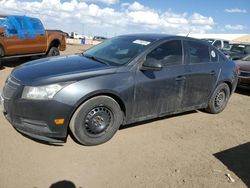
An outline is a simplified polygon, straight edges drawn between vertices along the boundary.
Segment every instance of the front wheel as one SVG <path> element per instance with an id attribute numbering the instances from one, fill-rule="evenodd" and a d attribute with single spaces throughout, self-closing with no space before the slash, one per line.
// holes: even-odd
<path id="1" fill-rule="evenodd" d="M 49 57 L 53 56 L 57 56 L 60 55 L 60 52 L 58 48 L 56 47 L 51 47 L 47 55 Z"/>
<path id="2" fill-rule="evenodd" d="M 218 85 L 213 94 L 209 102 L 208 107 L 204 110 L 210 113 L 215 114 L 222 112 L 225 108 L 227 104 L 230 97 L 230 91 L 229 86 L 225 83 L 221 83 L 223 84 Z"/>
<path id="3" fill-rule="evenodd" d="M 119 105 L 113 98 L 106 96 L 98 96 L 90 99 L 82 104 L 74 113 L 70 122 L 70 129 L 75 138 L 82 144 L 91 146 L 92 145 L 96 145 L 101 144 L 111 139 L 116 132 L 119 128 L 122 123 L 123 117 L 123 113 Z"/>

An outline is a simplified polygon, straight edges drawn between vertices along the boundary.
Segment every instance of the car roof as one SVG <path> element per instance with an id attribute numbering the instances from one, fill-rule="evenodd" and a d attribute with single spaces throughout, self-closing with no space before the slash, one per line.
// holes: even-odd
<path id="1" fill-rule="evenodd" d="M 250 46 L 250 43 L 231 43 L 231 45 L 239 45 Z"/>
<path id="2" fill-rule="evenodd" d="M 0 17 L 5 18 L 10 16 L 17 17 L 25 17 L 37 19 L 37 18 L 24 15 L 10 15 L 4 14 L 0 14 Z"/>
<path id="3" fill-rule="evenodd" d="M 140 38 L 146 40 L 152 41 L 156 41 L 168 39 L 174 38 L 175 39 L 181 39 L 179 40 L 184 39 L 195 40 L 197 41 L 204 42 L 199 39 L 191 38 L 192 37 L 187 37 L 176 35 L 163 34 L 151 33 L 141 33 L 137 34 L 133 34 L 121 35 L 117 37 L 135 37 Z"/>

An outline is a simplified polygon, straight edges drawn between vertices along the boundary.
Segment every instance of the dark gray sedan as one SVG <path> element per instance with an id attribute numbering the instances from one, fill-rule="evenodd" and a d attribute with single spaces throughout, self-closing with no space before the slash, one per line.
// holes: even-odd
<path id="1" fill-rule="evenodd" d="M 115 37 L 96 46 L 81 54 L 36 60 L 20 66 L 13 71 L 6 81 L 1 98 L 4 115 L 18 131 L 33 138 L 50 142 L 65 142 L 69 128 L 77 140 L 83 145 L 95 145 L 103 143 L 111 139 L 120 126 L 131 123 L 196 109 L 202 109 L 215 114 L 221 112 L 225 107 L 237 84 L 237 69 L 235 63 L 229 60 L 219 51 L 214 47 L 202 41 L 185 37 L 154 34 L 139 34 Z"/>

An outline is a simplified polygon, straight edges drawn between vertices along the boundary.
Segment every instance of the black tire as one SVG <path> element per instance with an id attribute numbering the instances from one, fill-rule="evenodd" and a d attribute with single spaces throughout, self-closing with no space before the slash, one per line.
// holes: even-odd
<path id="1" fill-rule="evenodd" d="M 4 51 L 0 45 L 0 58 L 4 56 Z"/>
<path id="2" fill-rule="evenodd" d="M 47 54 L 48 57 L 56 56 L 60 55 L 60 52 L 58 48 L 56 47 L 51 47 L 48 53 Z"/>
<path id="3" fill-rule="evenodd" d="M 226 83 L 222 83 L 218 85 L 213 94 L 208 104 L 208 107 L 204 110 L 210 113 L 215 114 L 222 112 L 225 108 L 227 104 L 230 97 L 230 91 L 229 87 Z"/>
<path id="4" fill-rule="evenodd" d="M 122 123 L 123 119 L 123 113 L 119 105 L 113 98 L 106 96 L 98 96 L 90 99 L 85 102 L 76 110 L 71 119 L 70 124 L 70 129 L 73 135 L 81 144 L 89 146 L 101 144 L 106 142 L 111 139 L 116 132 L 119 128 Z"/>
<path id="5" fill-rule="evenodd" d="M 0 70 L 2 67 L 2 58 L 4 55 L 4 49 L 3 51 L 2 47 L 0 47 Z"/>

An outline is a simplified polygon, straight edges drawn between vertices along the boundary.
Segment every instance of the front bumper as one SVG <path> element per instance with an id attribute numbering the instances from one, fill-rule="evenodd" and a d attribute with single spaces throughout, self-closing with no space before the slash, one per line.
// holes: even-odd
<path id="1" fill-rule="evenodd" d="M 7 120 L 10 122 L 15 129 L 29 137 L 51 143 L 60 143 L 66 140 L 68 127 L 72 110 L 71 106 L 53 100 L 47 101 L 43 101 L 29 100 L 21 99 L 22 89 L 23 91 L 23 86 L 19 85 L 15 88 L 15 91 L 9 91 L 11 87 L 13 89 L 12 85 L 8 89 L 8 83 L 6 83 L 2 94 L 0 92 L 0 107 Z M 64 124 L 58 125 L 53 121 L 60 118 L 65 118 Z"/>

